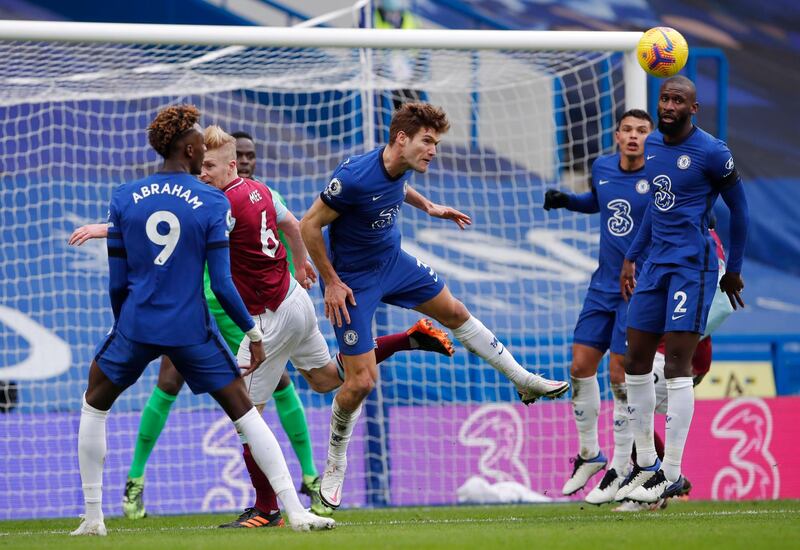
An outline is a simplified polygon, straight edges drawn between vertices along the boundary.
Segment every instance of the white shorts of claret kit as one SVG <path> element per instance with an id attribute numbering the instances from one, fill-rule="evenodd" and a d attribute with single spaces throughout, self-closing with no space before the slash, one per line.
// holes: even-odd
<path id="1" fill-rule="evenodd" d="M 310 370 L 326 366 L 332 359 L 325 339 L 319 329 L 314 306 L 307 292 L 300 285 L 296 285 L 275 312 L 266 309 L 263 314 L 255 315 L 253 319 L 264 335 L 263 346 L 266 356 L 265 362 L 253 373 L 244 379 L 254 405 L 263 405 L 270 399 L 289 360 L 297 369 Z M 237 358 L 241 365 L 248 365 L 250 360 L 249 341 L 245 338 L 240 346 Z"/>

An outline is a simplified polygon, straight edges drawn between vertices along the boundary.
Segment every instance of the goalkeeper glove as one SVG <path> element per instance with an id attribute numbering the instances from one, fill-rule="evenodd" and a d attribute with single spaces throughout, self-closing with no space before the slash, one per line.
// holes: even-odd
<path id="1" fill-rule="evenodd" d="M 554 189 L 550 189 L 545 192 L 544 209 L 548 211 L 552 209 L 564 208 L 568 206 L 569 200 L 569 196 L 562 192 Z"/>

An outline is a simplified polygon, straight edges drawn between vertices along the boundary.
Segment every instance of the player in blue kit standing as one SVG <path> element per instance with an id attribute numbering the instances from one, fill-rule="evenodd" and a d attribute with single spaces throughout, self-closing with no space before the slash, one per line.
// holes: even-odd
<path id="1" fill-rule="evenodd" d="M 601 213 L 601 226 L 598 269 L 594 272 L 574 331 L 571 371 L 573 413 L 579 437 L 579 453 L 574 459 L 573 472 L 562 488 L 563 495 L 571 495 L 583 488 L 592 476 L 607 466 L 608 460 L 600 448 L 598 438 L 598 420 L 601 403 L 597 372 L 599 364 L 606 351 L 610 351 L 609 374 L 614 402 L 614 454 L 610 467 L 601 481 L 585 498 L 590 504 L 601 504 L 613 501 L 620 484 L 628 472 L 633 438 L 628 421 L 623 359 L 626 349 L 627 303 L 619 293 L 619 275 L 625 255 L 635 235 L 650 199 L 650 189 L 644 168 L 644 143 L 653 128 L 653 121 L 646 111 L 635 109 L 624 112 L 618 122 L 615 137 L 619 153 L 598 157 L 592 167 L 592 184 L 590 192 L 574 195 L 551 189 L 545 193 L 544 210 L 559 208 L 586 213 Z"/>
<path id="2" fill-rule="evenodd" d="M 72 535 L 107 535 L 102 512 L 102 473 L 106 450 L 106 423 L 108 412 L 118 396 L 137 380 L 148 363 L 162 355 L 169 356 L 194 393 L 210 393 L 233 421 L 238 432 L 248 439 L 255 459 L 283 503 L 293 529 L 304 530 L 334 527 L 332 519 L 318 517 L 304 510 L 295 491 L 280 446 L 250 400 L 236 361 L 221 337 L 203 298 L 203 271 L 207 260 L 213 290 L 226 312 L 249 337 L 251 360 L 245 374 L 252 372 L 265 360 L 261 331 L 252 320 L 231 279 L 228 235 L 233 223 L 227 198 L 222 192 L 199 181 L 194 175 L 201 172 L 205 150 L 202 130 L 198 124 L 199 113 L 194 106 L 182 105 L 162 109 L 147 129 L 150 145 L 165 159 L 161 171 L 144 179 L 120 185 L 113 191 L 109 209 L 108 250 L 110 276 L 109 293 L 115 321 L 113 327 L 96 349 L 82 406 L 78 438 L 79 465 L 86 510 L 82 522 Z"/>
<path id="3" fill-rule="evenodd" d="M 501 342 L 452 295 L 442 280 L 431 267 L 406 253 L 400 247 L 401 234 L 395 221 L 404 202 L 434 217 L 451 220 L 463 229 L 472 222 L 469 216 L 449 207 L 433 203 L 409 186 L 408 181 L 412 171 L 425 173 L 434 157 L 440 138 L 450 127 L 442 109 L 423 103 L 406 103 L 395 112 L 390 125 L 389 144 L 362 155 L 347 158 L 336 169 L 330 182 L 301 221 L 301 234 L 324 285 L 325 314 L 332 322 L 343 358 L 346 378 L 333 401 L 328 455 L 320 490 L 322 501 L 334 509 L 340 505 L 346 465 L 346 450 L 364 399 L 373 388 L 378 378 L 372 332 L 373 315 L 380 302 L 417 310 L 453 330 L 454 335 L 467 349 L 483 358 L 512 381 L 525 404 L 542 397 L 558 397 L 568 390 L 568 383 L 548 380 L 523 368 Z M 322 229 L 327 226 L 327 235 L 323 236 Z"/>
<path id="4" fill-rule="evenodd" d="M 653 200 L 646 212 L 636 238 L 627 252 L 620 278 L 621 293 L 630 299 L 628 315 L 628 348 L 624 362 L 628 395 L 628 409 L 637 451 L 636 464 L 617 492 L 616 498 L 652 502 L 681 493 L 685 484 L 681 471 L 681 460 L 694 409 L 694 399 L 691 360 L 706 323 L 718 280 L 718 266 L 715 243 L 709 231 L 713 205 L 720 194 L 730 211 L 730 253 L 725 273 L 719 280 L 719 287 L 727 294 L 733 308 L 743 307 L 741 270 L 748 223 L 747 200 L 732 155 L 725 143 L 692 124 L 692 117 L 698 110 L 695 85 L 682 75 L 666 79 L 660 88 L 658 108 L 658 129 L 649 136 L 645 146 L 647 176 L 653 191 Z M 666 439 L 663 466 L 658 459 L 653 440 L 655 392 L 651 365 L 663 334 L 665 343 L 665 373 L 667 389 Z M 648 258 L 636 280 L 635 263 L 649 244 Z"/>

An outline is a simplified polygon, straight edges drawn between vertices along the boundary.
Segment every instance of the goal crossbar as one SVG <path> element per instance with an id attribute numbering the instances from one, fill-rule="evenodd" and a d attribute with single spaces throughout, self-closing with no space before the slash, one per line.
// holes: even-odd
<path id="1" fill-rule="evenodd" d="M 647 108 L 646 75 L 637 64 L 635 49 L 643 33 L 630 31 L 522 31 L 418 29 L 413 30 L 229 26 L 136 24 L 0 20 L 0 40 L 143 44 L 223 46 L 339 48 L 389 48 L 410 49 L 421 48 L 467 50 L 475 49 L 496 50 L 544 51 L 548 50 L 624 52 L 623 73 L 625 84 L 625 103 L 627 108 Z"/>
<path id="2" fill-rule="evenodd" d="M 521 31 L 417 29 L 413 30 L 234 26 L 135 24 L 74 22 L 53 22 L 0 20 L 0 40 L 42 40 L 72 42 L 144 43 L 182 45 L 232 45 L 271 47 L 416 48 L 461 49 L 565 50 L 631 51 L 642 36 L 641 32 L 573 31 Z"/>

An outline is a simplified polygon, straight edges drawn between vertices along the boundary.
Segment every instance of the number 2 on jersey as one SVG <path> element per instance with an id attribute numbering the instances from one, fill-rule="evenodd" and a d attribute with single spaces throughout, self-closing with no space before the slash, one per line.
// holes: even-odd
<path id="1" fill-rule="evenodd" d="M 673 299 L 678 302 L 674 310 L 674 314 L 684 314 L 688 311 L 684 306 L 688 298 L 686 292 L 682 291 L 676 291 L 674 294 Z"/>
<path id="2" fill-rule="evenodd" d="M 153 263 L 157 265 L 164 265 L 174 251 L 179 241 L 181 228 L 179 220 L 176 215 L 171 212 L 162 210 L 155 212 L 148 217 L 146 224 L 146 232 L 147 236 L 154 244 L 164 246 L 160 253 L 154 258 Z M 168 232 L 162 235 L 158 230 L 158 225 L 162 222 L 168 223 L 169 228 Z"/>

